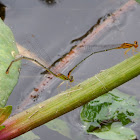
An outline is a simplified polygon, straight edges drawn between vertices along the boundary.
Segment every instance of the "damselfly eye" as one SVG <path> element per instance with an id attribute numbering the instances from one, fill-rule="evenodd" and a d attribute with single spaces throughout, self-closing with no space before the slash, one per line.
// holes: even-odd
<path id="1" fill-rule="evenodd" d="M 134 44 L 137 45 L 139 43 L 136 41 L 134 41 Z"/>

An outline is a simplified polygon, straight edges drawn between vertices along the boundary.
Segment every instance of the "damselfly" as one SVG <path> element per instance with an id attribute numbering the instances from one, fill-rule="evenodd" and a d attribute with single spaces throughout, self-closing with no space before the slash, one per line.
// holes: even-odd
<path id="1" fill-rule="evenodd" d="M 119 45 L 118 44 L 116 48 L 116 45 L 110 45 L 113 47 L 110 49 L 106 49 L 94 52 L 93 52 L 82 60 L 77 64 L 74 66 L 76 67 L 74 67 L 69 71 L 67 76 L 68 78 L 71 77 L 71 74 L 73 70 L 81 64 L 81 63 L 94 54 L 98 53 L 112 50 L 117 49 L 127 49 L 124 53 L 126 56 L 128 52 L 132 49 L 133 55 L 135 51 L 136 53 L 137 51 L 136 50 L 138 47 L 138 42 L 136 41 L 134 41 L 134 44 L 128 43 L 124 43 Z M 96 47 L 94 46 L 98 47 L 98 45 L 94 45 L 93 47 Z"/>
<path id="2" fill-rule="evenodd" d="M 107 51 L 115 49 L 124 49 L 128 48 L 125 52 L 126 55 L 128 51 L 130 51 L 131 48 L 133 51 L 137 51 L 136 50 L 137 46 L 138 48 L 138 42 L 136 41 L 134 41 L 134 44 L 126 43 L 124 43 L 115 48 L 107 49 L 99 51 L 97 51 L 92 53 L 86 57 L 81 61 L 74 67 L 69 71 L 67 76 L 61 73 L 56 74 L 53 72 L 48 68 L 41 63 L 37 60 L 29 57 L 23 56 L 20 57 L 15 59 L 12 61 L 11 62 L 6 71 L 6 74 L 8 74 L 11 67 L 13 63 L 18 61 L 24 59 L 32 61 L 36 63 L 42 67 L 48 72 L 52 74 L 56 77 L 60 79 L 65 81 L 66 80 L 70 81 L 68 82 L 73 82 L 74 80 L 73 76 L 71 76 L 72 71 L 84 61 L 92 55 L 98 53 Z M 135 50 L 134 49 L 135 47 Z"/>

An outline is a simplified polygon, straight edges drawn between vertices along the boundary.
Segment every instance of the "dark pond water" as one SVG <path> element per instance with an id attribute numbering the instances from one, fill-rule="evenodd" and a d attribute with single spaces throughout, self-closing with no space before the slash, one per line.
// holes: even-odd
<path id="1" fill-rule="evenodd" d="M 1 13 L 5 23 L 11 28 L 15 37 L 16 41 L 22 45 L 26 48 L 31 49 L 48 61 L 51 64 L 56 61 L 68 52 L 73 47 L 74 43 L 71 45 L 71 41 L 80 37 L 84 35 L 89 29 L 95 25 L 100 18 L 108 14 L 112 13 L 128 1 L 126 0 L 87 0 L 89 1 L 81 0 L 39 0 L 0 0 L 1 4 L 6 6 L 5 10 L 4 12 L 4 8 Z M 140 10 L 140 5 L 136 5 L 122 16 L 114 23 L 113 27 L 104 33 L 100 38 L 96 40 L 96 44 L 119 44 L 124 42 L 128 42 L 132 43 L 136 40 L 139 41 L 140 31 L 139 33 L 140 24 L 140 20 L 139 16 Z M 98 73 L 102 70 L 106 69 L 124 60 L 125 58 L 122 50 L 116 50 L 103 53 L 101 53 L 90 58 L 80 65 L 73 73 L 76 83 L 81 82 L 90 77 Z M 27 61 L 23 61 L 22 69 L 20 78 L 18 83 L 9 99 L 8 104 L 11 104 L 14 108 L 13 113 L 16 112 L 18 106 L 24 101 L 26 97 L 33 87 L 38 84 L 41 78 L 40 74 L 43 70 L 39 68 Z M 69 131 L 71 136 L 73 140 L 85 140 L 98 139 L 97 137 L 88 135 L 83 132 L 82 125 L 80 122 L 79 116 L 80 108 L 77 109 L 58 118 L 67 122 L 69 127 Z M 70 138 L 65 135 L 63 135 L 44 126 L 41 126 L 33 130 L 34 133 L 39 136 L 41 140 L 56 140 L 69 140 Z M 140 77 L 136 77 L 136 78 L 122 85 L 118 89 L 128 94 L 136 96 L 139 101 L 140 95 L 139 93 L 140 89 L 139 83 Z M 42 101 L 57 94 L 58 94 L 57 87 L 60 83 L 62 81 L 58 79 L 48 87 L 43 92 L 39 97 L 39 99 L 31 104 L 30 106 Z M 60 72 L 67 73 L 70 68 L 74 66 L 74 63 L 73 63 Z M 135 128 L 137 135 L 139 130 Z M 78 58 L 80 61 L 81 57 Z"/>

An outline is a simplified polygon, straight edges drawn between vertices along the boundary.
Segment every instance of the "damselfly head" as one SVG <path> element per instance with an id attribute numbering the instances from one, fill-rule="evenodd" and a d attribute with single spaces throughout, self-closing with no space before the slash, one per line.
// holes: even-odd
<path id="1" fill-rule="evenodd" d="M 69 79 L 70 82 L 73 82 L 74 80 L 73 76 L 70 76 Z"/>
<path id="2" fill-rule="evenodd" d="M 138 46 L 138 42 L 136 41 L 134 41 L 134 47 L 137 48 Z"/>

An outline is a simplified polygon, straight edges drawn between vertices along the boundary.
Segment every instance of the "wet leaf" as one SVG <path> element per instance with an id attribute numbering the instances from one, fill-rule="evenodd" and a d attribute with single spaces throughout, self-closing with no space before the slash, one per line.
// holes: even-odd
<path id="1" fill-rule="evenodd" d="M 14 140 L 36 140 L 40 139 L 40 137 L 36 135 L 31 131 L 28 132 L 18 137 L 13 139 Z"/>
<path id="2" fill-rule="evenodd" d="M 81 120 L 85 126 L 86 131 L 89 133 L 93 133 L 97 130 L 101 128 L 101 132 L 103 127 L 104 129 L 106 126 L 110 126 L 112 123 L 117 122 L 121 122 L 122 126 L 121 127 L 130 123 L 135 122 L 138 120 L 139 120 L 140 112 L 139 108 L 138 107 L 139 104 L 135 97 L 130 96 L 126 94 L 122 93 L 117 90 L 113 90 L 113 91 L 103 95 L 99 97 L 85 105 L 83 107 L 80 114 Z M 123 134 L 124 133 L 120 134 L 123 135 Z"/>
<path id="3" fill-rule="evenodd" d="M 113 140 L 132 140 L 136 139 L 136 136 L 134 132 L 129 128 L 127 128 L 123 127 L 121 123 L 116 122 L 108 126 L 104 126 L 100 129 L 95 130 L 93 133 L 93 134 L 102 139 Z"/>
<path id="4" fill-rule="evenodd" d="M 0 125 L 7 119 L 8 119 L 8 118 L 10 115 L 12 111 L 12 106 L 7 106 L 3 108 L 0 108 Z M 6 127 L 4 126 L 0 126 L 0 131 L 1 130 Z"/>
<path id="5" fill-rule="evenodd" d="M 49 129 L 56 131 L 61 134 L 71 139 L 70 132 L 70 130 L 67 123 L 59 119 L 54 119 L 56 120 L 53 120 L 45 124 Z"/>
<path id="6" fill-rule="evenodd" d="M 140 5 L 140 0 L 136 0 L 136 3 L 137 1 Z"/>
<path id="7" fill-rule="evenodd" d="M 8 67 L 10 63 L 15 57 L 18 53 L 13 35 L 9 27 L 5 25 L 1 19 L 0 20 L 0 107 L 4 107 L 8 99 L 8 98 L 16 84 L 18 79 L 19 73 L 18 69 L 19 71 L 20 62 L 15 62 L 17 63 L 13 64 L 10 70 L 10 72 L 11 73 L 7 74 L 5 72 Z"/>

